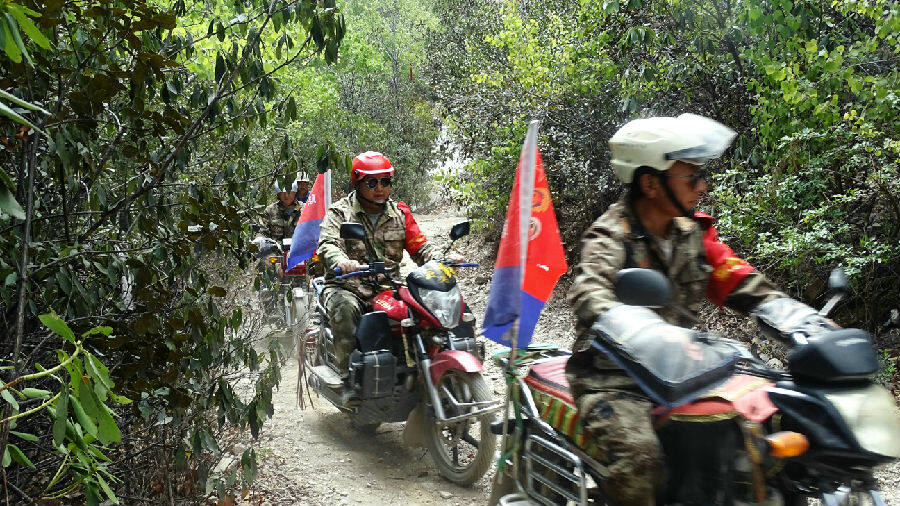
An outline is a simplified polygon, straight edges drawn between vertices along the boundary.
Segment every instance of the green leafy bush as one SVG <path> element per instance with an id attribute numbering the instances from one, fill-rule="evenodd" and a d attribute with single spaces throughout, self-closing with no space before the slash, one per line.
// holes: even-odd
<path id="1" fill-rule="evenodd" d="M 459 194 L 475 202 L 476 217 L 497 228 L 501 223 L 524 127 L 532 117 L 544 121 L 539 142 L 568 252 L 575 256 L 581 231 L 620 195 L 620 187 L 609 168 L 606 142 L 617 128 L 633 117 L 691 112 L 711 116 L 735 128 L 740 133 L 734 147 L 712 169 L 711 193 L 700 206 L 716 215 L 721 235 L 770 276 L 807 301 L 820 297 L 828 271 L 839 264 L 849 271 L 856 294 L 837 316 L 842 321 L 876 330 L 890 309 L 900 306 L 900 289 L 896 282 L 900 260 L 900 134 L 895 116 L 900 98 L 899 45 L 900 6 L 887 0 L 821 2 L 809 0 L 700 1 L 588 0 L 579 3 L 544 0 L 529 3 L 444 0 L 436 2 L 443 24 L 432 32 L 431 79 L 470 166 L 455 178 Z"/>

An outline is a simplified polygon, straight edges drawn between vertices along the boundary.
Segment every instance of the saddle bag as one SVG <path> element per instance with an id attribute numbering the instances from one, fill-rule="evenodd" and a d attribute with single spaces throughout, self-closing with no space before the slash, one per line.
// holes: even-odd
<path id="1" fill-rule="evenodd" d="M 350 355 L 350 381 L 359 391 L 362 398 L 367 399 L 391 395 L 396 382 L 397 358 L 388 350 L 378 350 L 364 353 L 356 350 Z"/>

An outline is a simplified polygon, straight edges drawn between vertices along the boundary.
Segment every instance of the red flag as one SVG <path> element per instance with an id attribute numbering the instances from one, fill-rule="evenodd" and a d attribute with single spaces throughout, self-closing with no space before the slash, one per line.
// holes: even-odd
<path id="1" fill-rule="evenodd" d="M 539 151 L 536 144 L 538 120 L 530 124 L 518 165 L 497 258 L 485 317 L 483 335 L 497 342 L 523 348 L 529 344 L 540 313 L 551 293 L 559 276 L 567 270 L 564 252 Z M 505 337 L 516 320 L 520 321 L 517 335 Z"/>
<path id="2" fill-rule="evenodd" d="M 548 300 L 558 279 L 568 268 L 548 185 L 539 150 L 536 155 L 535 180 L 533 195 L 531 217 L 528 227 L 528 242 L 523 291 L 544 302 Z"/>

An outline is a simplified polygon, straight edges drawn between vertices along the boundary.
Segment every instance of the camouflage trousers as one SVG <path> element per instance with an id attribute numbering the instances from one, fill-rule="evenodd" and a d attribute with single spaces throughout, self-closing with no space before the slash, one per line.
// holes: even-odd
<path id="1" fill-rule="evenodd" d="M 326 287 L 323 291 L 324 304 L 334 340 L 335 365 L 344 373 L 349 373 L 349 356 L 357 346 L 355 335 L 356 329 L 363 314 L 369 311 L 371 306 L 371 301 L 364 300 L 354 293 L 339 287 Z"/>
<path id="2" fill-rule="evenodd" d="M 574 354 L 567 363 L 566 374 L 581 420 L 586 430 L 596 442 L 601 453 L 605 456 L 603 464 L 608 467 L 609 476 L 600 484 L 604 493 L 619 506 L 654 506 L 657 492 L 663 484 L 664 471 L 662 449 L 651 423 L 651 401 L 643 395 L 638 386 L 620 369 L 600 352 L 589 349 Z"/>

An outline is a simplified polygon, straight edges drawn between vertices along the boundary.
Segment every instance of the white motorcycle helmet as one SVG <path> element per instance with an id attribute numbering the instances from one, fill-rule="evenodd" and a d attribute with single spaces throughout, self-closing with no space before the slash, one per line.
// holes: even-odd
<path id="1" fill-rule="evenodd" d="M 290 189 L 288 190 L 286 186 L 282 188 L 279 183 L 276 181 L 273 186 L 274 190 L 276 194 L 284 192 L 296 192 L 298 189 L 298 182 L 296 179 L 292 184 Z"/>
<path id="2" fill-rule="evenodd" d="M 303 182 L 310 183 L 310 179 L 308 175 L 306 173 L 302 172 L 298 172 L 295 178 L 295 184 Z"/>
<path id="3" fill-rule="evenodd" d="M 611 163 L 619 180 L 626 184 L 631 183 L 635 171 L 641 167 L 649 167 L 661 171 L 667 171 L 677 160 L 696 165 L 702 165 L 709 161 L 720 157 L 735 138 L 736 132 L 715 120 L 694 114 L 687 113 L 676 117 L 656 117 L 632 120 L 620 128 L 609 141 L 611 156 Z"/>

